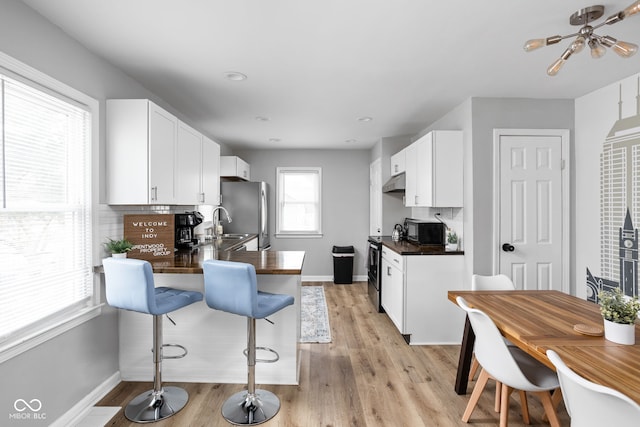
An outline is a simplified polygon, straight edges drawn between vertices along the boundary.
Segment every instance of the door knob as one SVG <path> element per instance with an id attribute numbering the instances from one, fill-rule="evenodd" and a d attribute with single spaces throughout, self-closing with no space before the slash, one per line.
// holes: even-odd
<path id="1" fill-rule="evenodd" d="M 512 245 L 508 243 L 504 243 L 502 246 L 502 250 L 506 252 L 513 252 L 515 249 L 516 248 Z"/>

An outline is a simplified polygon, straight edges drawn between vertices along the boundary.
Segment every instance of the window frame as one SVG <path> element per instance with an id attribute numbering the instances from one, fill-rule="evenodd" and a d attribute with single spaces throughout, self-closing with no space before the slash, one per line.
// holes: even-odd
<path id="1" fill-rule="evenodd" d="M 276 172 L 277 177 L 276 206 L 276 237 L 283 238 L 320 238 L 323 236 L 322 225 L 322 168 L 320 167 L 277 167 Z M 317 227 L 315 230 L 300 230 L 284 229 L 282 225 L 283 209 L 285 203 L 283 194 L 284 176 L 291 173 L 304 174 L 312 174 L 317 176 L 317 189 L 318 199 L 316 203 Z"/>
<path id="2" fill-rule="evenodd" d="M 98 144 L 99 138 L 99 101 L 21 62 L 10 56 L 0 52 L 0 72 L 8 77 L 26 85 L 75 105 L 80 106 L 87 110 L 90 115 L 88 132 L 89 136 L 89 145 L 86 149 L 90 181 L 89 224 L 90 229 L 89 236 L 91 240 L 89 263 L 90 263 L 92 294 L 87 304 L 76 304 L 49 316 L 43 317 L 0 344 L 0 363 L 10 359 L 100 315 L 104 304 L 100 302 L 99 283 L 99 277 L 93 270 L 98 254 L 95 247 L 97 240 L 98 228 L 97 224 L 99 184 L 98 176 L 99 170 Z"/>

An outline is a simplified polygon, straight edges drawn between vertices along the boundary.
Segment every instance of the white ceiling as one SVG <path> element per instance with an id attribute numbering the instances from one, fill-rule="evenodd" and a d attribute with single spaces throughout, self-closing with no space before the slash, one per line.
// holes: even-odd
<path id="1" fill-rule="evenodd" d="M 569 45 L 569 40 L 527 54 L 522 48 L 526 39 L 573 33 L 579 28 L 569 25 L 569 16 L 578 9 L 593 5 L 587 0 L 483 0 L 54 0 L 22 0 L 95 53 L 119 67 L 188 118 L 194 127 L 233 148 L 369 148 L 381 137 L 416 134 L 469 97 L 575 98 L 640 71 L 640 54 L 625 60 L 611 51 L 598 61 L 591 58 L 588 49 L 570 59 L 556 77 L 548 77 L 545 70 Z M 640 44 L 640 15 L 600 29 L 597 33 Z M 603 2 L 606 18 L 629 5 L 633 0 Z M 235 70 L 249 76 L 244 82 L 228 81 L 224 74 Z M 363 116 L 373 117 L 371 122 L 358 121 Z"/>

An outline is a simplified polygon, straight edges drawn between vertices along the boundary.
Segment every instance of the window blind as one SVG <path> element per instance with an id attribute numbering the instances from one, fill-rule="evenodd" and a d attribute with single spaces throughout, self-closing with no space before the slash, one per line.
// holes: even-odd
<path id="1" fill-rule="evenodd" d="M 77 105 L 6 76 L 0 74 L 0 144 L 0 334 L 0 345 L 19 340 L 46 324 L 79 308 L 92 304 L 93 282 L 91 255 L 92 242 L 91 236 L 90 113 Z"/>

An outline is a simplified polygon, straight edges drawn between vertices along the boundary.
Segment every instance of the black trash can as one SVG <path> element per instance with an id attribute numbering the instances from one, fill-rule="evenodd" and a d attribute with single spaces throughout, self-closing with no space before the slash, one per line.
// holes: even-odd
<path id="1" fill-rule="evenodd" d="M 334 284 L 352 284 L 354 251 L 354 246 L 333 246 L 332 250 L 334 271 Z"/>

